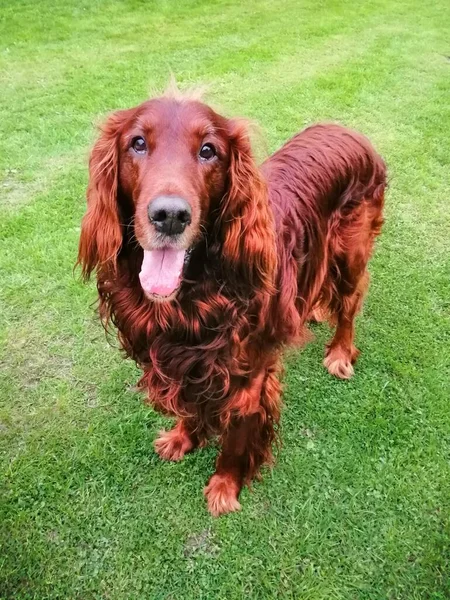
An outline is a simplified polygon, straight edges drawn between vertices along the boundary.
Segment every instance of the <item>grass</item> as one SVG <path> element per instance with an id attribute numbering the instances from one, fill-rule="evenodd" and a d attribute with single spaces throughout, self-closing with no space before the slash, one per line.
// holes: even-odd
<path id="1" fill-rule="evenodd" d="M 266 599 L 343 600 L 354 599 L 443 600 L 450 597 L 450 186 L 449 182 L 450 72 L 449 12 L 446 1 L 380 0 L 363 3 L 328 0 L 197 1 L 5 0 L 0 9 L 0 362 L 1 535 L 0 599 Z M 212 101 L 228 113 L 253 117 L 265 130 L 270 151 L 309 122 L 333 119 L 366 132 L 388 162 L 391 183 L 386 206 L 387 223 L 371 264 L 372 286 L 358 326 L 358 344 L 363 352 L 352 382 L 332 380 L 321 366 L 323 345 L 329 334 L 325 327 L 315 328 L 317 341 L 287 359 L 285 406 L 282 423 L 283 446 L 275 469 L 243 494 L 243 511 L 214 521 L 206 512 L 201 489 L 212 472 L 216 450 L 212 447 L 187 457 L 181 464 L 162 464 L 152 450 L 152 440 L 166 421 L 145 406 L 131 389 L 139 373 L 108 344 L 90 306 L 95 298 L 94 286 L 83 286 L 72 273 L 85 199 L 87 153 L 95 134 L 94 124 L 109 110 L 131 106 L 164 87 L 171 69 L 182 86 L 200 82 L 210 84 Z"/>

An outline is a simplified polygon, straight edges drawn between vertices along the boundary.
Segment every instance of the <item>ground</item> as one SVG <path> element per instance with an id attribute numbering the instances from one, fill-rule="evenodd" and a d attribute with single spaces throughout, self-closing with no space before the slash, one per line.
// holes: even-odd
<path id="1" fill-rule="evenodd" d="M 450 184 L 450 52 L 448 3 L 393 0 L 353 3 L 342 0 L 194 1 L 4 0 L 0 9 L 0 386 L 1 502 L 0 599 L 272 599 L 321 600 L 338 599 L 443 600 L 450 597 Z M 166 421 L 143 404 L 133 388 L 139 372 L 108 344 L 93 314 L 94 285 L 83 286 L 73 271 L 87 179 L 86 159 L 98 123 L 110 110 L 132 106 L 164 87 L 172 71 L 182 87 L 198 82 L 209 85 L 209 99 L 228 115 L 244 115 L 260 123 L 270 152 L 308 123 L 332 119 L 364 131 L 387 160 L 390 176 L 385 228 L 371 263 L 372 285 L 362 316 L 358 320 L 358 347 L 363 351 L 351 382 L 333 380 L 321 365 L 324 345 L 330 334 L 325 325 L 315 325 L 316 342 L 287 358 L 281 447 L 275 469 L 241 495 L 242 511 L 216 520 L 207 513 L 201 489 L 212 472 L 217 448 L 209 447 L 173 465 L 158 460 L 151 443 Z"/>

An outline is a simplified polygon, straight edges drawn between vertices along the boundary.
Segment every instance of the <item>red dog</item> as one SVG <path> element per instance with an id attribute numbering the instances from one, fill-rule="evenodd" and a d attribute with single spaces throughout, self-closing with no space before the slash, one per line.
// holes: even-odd
<path id="1" fill-rule="evenodd" d="M 215 434 L 220 437 L 222 448 L 216 464 L 216 470 L 205 490 L 209 510 L 214 516 L 241 508 L 237 499 L 242 486 L 257 475 L 262 464 L 270 462 L 280 410 L 280 356 L 284 346 L 303 340 L 307 319 L 322 317 L 337 325 L 334 337 L 328 345 L 324 363 L 330 373 L 342 378 L 350 378 L 358 352 L 354 344 L 354 320 L 368 285 L 367 265 L 376 235 L 380 233 L 386 176 L 384 163 L 364 136 L 337 125 L 316 125 L 293 137 L 259 169 L 254 162 L 245 123 L 224 118 L 196 99 L 165 96 L 111 115 L 91 154 L 87 212 L 83 220 L 78 258 L 86 278 L 96 269 L 101 318 L 116 324 L 123 347 L 145 372 L 139 384 L 147 390 L 153 406 L 178 420 L 173 430 L 161 434 L 154 445 L 162 459 L 177 460 Z"/>

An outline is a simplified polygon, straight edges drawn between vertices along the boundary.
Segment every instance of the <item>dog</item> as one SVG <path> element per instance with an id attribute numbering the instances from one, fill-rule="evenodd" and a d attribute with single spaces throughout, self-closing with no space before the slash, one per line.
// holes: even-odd
<path id="1" fill-rule="evenodd" d="M 272 462 L 281 402 L 281 357 L 285 347 L 305 341 L 308 320 L 330 320 L 336 330 L 326 349 L 324 364 L 331 374 L 344 379 L 351 377 L 358 352 L 354 344 L 354 323 L 369 283 L 367 265 L 382 225 L 386 172 L 384 162 L 363 135 L 334 124 L 315 124 L 293 137 L 258 168 L 253 157 L 246 121 L 225 118 L 197 99 L 177 94 L 154 98 L 134 108 L 113 113 L 106 122 L 91 154 L 86 213 L 82 222 L 78 261 L 86 279 L 96 271 L 101 319 L 116 326 L 122 347 L 144 372 L 139 384 L 155 408 L 177 419 L 173 429 L 160 435 L 154 445 L 162 460 L 177 460 L 215 435 L 222 443 L 215 470 L 204 491 L 210 513 L 217 515 L 240 509 L 239 493 L 260 471 L 261 466 Z"/>

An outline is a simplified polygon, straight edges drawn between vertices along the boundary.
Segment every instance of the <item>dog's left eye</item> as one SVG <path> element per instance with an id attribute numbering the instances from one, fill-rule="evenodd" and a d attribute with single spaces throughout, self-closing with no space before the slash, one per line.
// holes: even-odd
<path id="1" fill-rule="evenodd" d="M 208 161 L 212 159 L 216 156 L 216 151 L 215 147 L 211 144 L 207 143 L 202 146 L 199 153 L 200 158 L 206 161 Z"/>
<path id="2" fill-rule="evenodd" d="M 132 147 L 135 152 L 139 154 L 142 154 L 146 152 L 147 148 L 146 142 L 145 142 L 144 138 L 143 138 L 139 136 L 132 139 Z"/>

